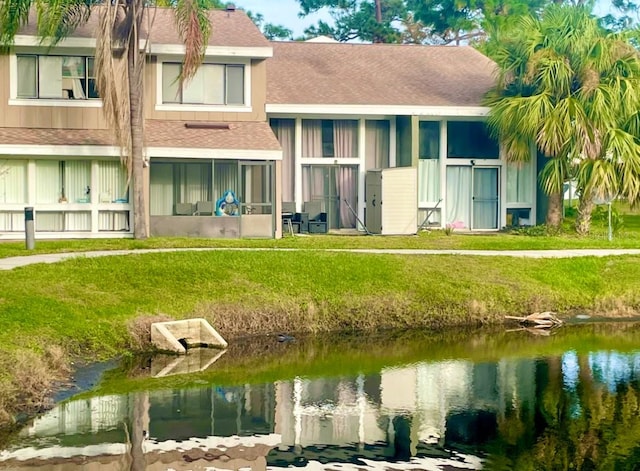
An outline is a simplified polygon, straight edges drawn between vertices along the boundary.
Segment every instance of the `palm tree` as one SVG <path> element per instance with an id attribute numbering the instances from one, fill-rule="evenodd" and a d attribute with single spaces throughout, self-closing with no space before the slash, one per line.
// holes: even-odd
<path id="1" fill-rule="evenodd" d="M 146 197 L 143 187 L 144 168 L 147 164 L 144 157 L 144 71 L 146 59 L 146 48 L 140 48 L 141 41 L 150 41 L 156 8 L 164 6 L 173 10 L 177 30 L 185 46 L 185 53 L 180 80 L 187 81 L 194 75 L 202 61 L 210 33 L 210 25 L 206 9 L 212 6 L 219 6 L 218 1 L 179 0 L 162 3 L 144 0 L 5 0 L 0 3 L 0 46 L 9 47 L 22 26 L 28 22 L 30 12 L 37 11 L 37 31 L 44 43 L 53 45 L 72 34 L 77 27 L 87 23 L 92 15 L 98 15 L 95 61 L 97 89 L 103 103 L 103 110 L 121 151 L 121 159 L 128 173 L 134 209 L 134 234 L 137 239 L 148 238 Z"/>
<path id="2" fill-rule="evenodd" d="M 549 159 L 539 176 L 542 188 L 549 197 L 547 226 L 558 230 L 562 217 L 562 191 L 564 182 L 571 176 L 576 178 L 580 194 L 579 216 L 576 221 L 576 230 L 583 235 L 589 231 L 594 198 L 617 194 L 634 204 L 640 200 L 640 119 L 637 113 L 637 105 L 640 101 L 640 62 L 637 52 L 624 35 L 606 32 L 585 7 L 550 5 L 539 19 L 532 16 L 522 17 L 515 29 L 504 35 L 505 40 L 489 49 L 499 68 L 498 85 L 487 95 L 486 104 L 491 107 L 488 123 L 493 133 L 500 141 L 509 161 L 516 163 L 529 161 L 533 148 Z"/>

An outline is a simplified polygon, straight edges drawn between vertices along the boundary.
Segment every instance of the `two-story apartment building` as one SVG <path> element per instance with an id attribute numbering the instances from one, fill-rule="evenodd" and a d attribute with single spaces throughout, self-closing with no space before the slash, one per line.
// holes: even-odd
<path id="1" fill-rule="evenodd" d="M 194 78 L 179 89 L 178 77 L 184 50 L 175 29 L 171 10 L 158 9 L 154 20 L 145 72 L 145 157 L 149 161 L 146 189 L 149 193 L 149 222 L 151 235 L 194 235 L 214 237 L 273 237 L 276 231 L 275 216 L 276 178 L 282 151 L 266 120 L 266 59 L 272 56 L 272 46 L 244 13 L 231 9 L 210 12 L 212 32 L 202 65 Z M 0 57 L 0 233 L 16 237 L 24 230 L 24 207 L 34 207 L 37 237 L 115 237 L 132 235 L 132 206 L 129 200 L 127 176 L 120 162 L 120 153 L 102 113 L 102 104 L 95 90 L 94 58 L 95 44 L 94 32 L 96 17 L 52 49 L 42 46 L 35 34 L 35 20 L 19 34 L 9 54 Z M 238 217 L 215 217 L 216 212 L 225 214 L 216 202 L 228 192 L 236 197 L 226 212 Z"/>
<path id="2" fill-rule="evenodd" d="M 535 160 L 519 169 L 508 165 L 483 125 L 488 110 L 480 103 L 494 82 L 494 63 L 472 48 L 306 42 L 269 43 L 244 12 L 231 9 L 210 12 L 212 31 L 203 64 L 193 79 L 181 87 L 177 79 L 184 50 L 175 29 L 171 11 L 158 9 L 151 32 L 145 76 L 145 122 L 149 227 L 151 235 L 186 235 L 210 237 L 279 237 L 282 233 L 280 214 L 283 201 L 302 211 L 311 203 L 326 215 L 329 229 L 363 229 L 372 222 L 367 213 L 366 176 L 371 170 L 401 167 L 414 170 L 409 177 L 415 193 L 385 194 L 382 211 L 404 210 L 415 213 L 415 230 L 424 223 L 441 228 L 449 224 L 461 230 L 495 230 L 510 223 L 534 223 L 536 211 Z M 40 45 L 33 22 L 22 31 L 10 52 L 0 59 L 0 237 L 19 238 L 24 234 L 24 208 L 31 205 L 36 213 L 36 237 L 132 237 L 132 210 L 127 179 L 94 86 L 94 25 L 90 22 L 51 50 Z"/>
<path id="3" fill-rule="evenodd" d="M 274 55 L 267 63 L 267 113 L 283 149 L 282 195 L 285 201 L 295 201 L 299 211 L 307 201 L 320 201 L 331 228 L 361 228 L 360 221 L 369 224 L 365 208 L 373 201 L 365 193 L 365 177 L 369 170 L 396 167 L 414 168 L 418 189 L 408 200 L 404 191 L 383 198 L 383 211 L 395 211 L 408 207 L 418 212 L 417 223 L 471 230 L 496 230 L 510 223 L 530 224 L 535 222 L 536 204 L 535 160 L 520 168 L 508 165 L 484 124 L 489 109 L 481 105 L 484 96 L 494 83 L 495 64 L 471 47 L 459 47 L 305 42 L 273 43 Z"/>

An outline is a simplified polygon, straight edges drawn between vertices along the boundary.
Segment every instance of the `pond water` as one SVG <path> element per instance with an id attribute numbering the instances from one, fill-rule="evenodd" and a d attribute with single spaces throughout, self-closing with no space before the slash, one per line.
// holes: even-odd
<path id="1" fill-rule="evenodd" d="M 640 470 L 640 324 L 566 325 L 547 337 L 524 331 L 485 330 L 430 333 L 412 332 L 343 337 L 303 338 L 281 343 L 274 338 L 248 339 L 230 347 L 227 352 L 199 351 L 186 356 L 133 360 L 107 373 L 94 391 L 73 397 L 26 425 L 0 454 L 0 468 L 20 470 L 163 470 L 276 469 L 288 467 L 340 470 L 390 469 L 395 470 Z"/>

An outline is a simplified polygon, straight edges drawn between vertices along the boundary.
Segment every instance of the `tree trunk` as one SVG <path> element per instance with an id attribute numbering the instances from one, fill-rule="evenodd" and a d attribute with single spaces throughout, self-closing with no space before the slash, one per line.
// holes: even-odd
<path id="1" fill-rule="evenodd" d="M 563 196 L 561 192 L 549 194 L 548 197 L 548 208 L 547 212 L 546 221 L 547 228 L 553 231 L 558 231 L 560 228 L 562 220 L 562 214 Z"/>
<path id="2" fill-rule="evenodd" d="M 576 217 L 575 226 L 576 232 L 580 235 L 589 235 L 592 213 L 595 207 L 592 195 L 591 193 L 582 192 L 579 202 L 577 218 Z"/>
<path id="3" fill-rule="evenodd" d="M 382 23 L 382 8 L 381 4 L 382 0 L 375 0 L 375 17 L 377 25 L 376 26 L 376 31 L 374 34 L 373 43 L 383 43 L 384 39 L 381 34 L 380 31 Z"/>
<path id="4" fill-rule="evenodd" d="M 147 214 L 147 209 L 144 185 L 144 126 L 143 103 L 143 85 L 142 81 L 144 66 L 144 57 L 139 51 L 137 38 L 130 46 L 128 59 L 129 79 L 130 118 L 131 140 L 131 151 L 132 179 L 131 190 L 133 194 L 134 228 L 134 238 L 139 239 L 148 239 Z"/>

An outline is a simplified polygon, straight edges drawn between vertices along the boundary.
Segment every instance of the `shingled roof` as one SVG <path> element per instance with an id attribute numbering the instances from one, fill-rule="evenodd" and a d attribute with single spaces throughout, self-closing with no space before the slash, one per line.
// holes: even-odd
<path id="1" fill-rule="evenodd" d="M 148 120 L 146 123 L 145 136 L 147 147 L 191 148 L 235 150 L 256 150 L 279 151 L 281 148 L 275 136 L 266 122 L 247 122 L 213 123 L 210 128 L 206 128 L 207 123 L 197 122 Z M 114 146 L 113 132 L 109 130 L 57 129 L 14 128 L 0 128 L 0 143 L 7 145 L 67 145 L 90 146 Z"/>
<path id="2" fill-rule="evenodd" d="M 243 10 L 234 10 L 230 11 L 217 9 L 208 11 L 211 24 L 211 33 L 208 44 L 209 46 L 228 47 L 272 47 L 269 43 Z M 172 9 L 159 8 L 147 10 L 149 14 L 153 19 L 151 44 L 164 44 L 179 45 L 183 44 L 177 33 L 174 16 Z M 88 22 L 75 30 L 69 37 L 76 38 L 95 38 L 95 32 L 98 22 L 99 16 L 98 12 L 100 7 L 95 7 Z M 35 9 L 30 15 L 29 23 L 20 30 L 20 35 L 33 36 L 37 35 L 37 25 Z M 143 20 L 143 28 L 147 28 L 147 22 Z"/>
<path id="3" fill-rule="evenodd" d="M 267 61 L 267 104 L 333 105 L 464 106 L 480 106 L 484 94 L 493 86 L 495 65 L 490 59 L 470 47 L 369 44 L 319 43 L 309 42 L 271 42 L 275 55 Z"/>

